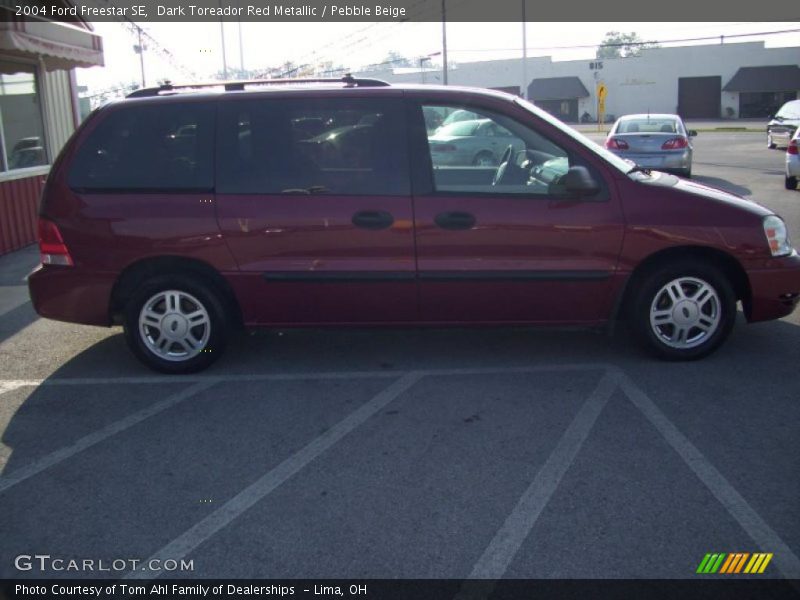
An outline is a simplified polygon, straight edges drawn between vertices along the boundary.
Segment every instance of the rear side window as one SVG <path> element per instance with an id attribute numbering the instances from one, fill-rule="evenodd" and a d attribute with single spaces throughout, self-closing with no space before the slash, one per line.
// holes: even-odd
<path id="1" fill-rule="evenodd" d="M 410 187 L 402 105 L 400 99 L 253 99 L 221 102 L 218 123 L 217 192 L 233 194 L 306 194 L 379 195 L 409 195 Z"/>
<path id="2" fill-rule="evenodd" d="M 84 191 L 111 191 L 124 192 L 147 191 L 206 191 L 213 188 L 214 105 L 210 103 L 164 103 L 126 107 L 112 111 L 82 143 L 70 167 L 69 184 L 72 188 Z"/>

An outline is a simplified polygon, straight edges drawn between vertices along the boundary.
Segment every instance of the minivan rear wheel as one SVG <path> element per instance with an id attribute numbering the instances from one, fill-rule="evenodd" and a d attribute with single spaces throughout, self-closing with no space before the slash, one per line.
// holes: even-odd
<path id="1" fill-rule="evenodd" d="M 634 297 L 632 326 L 637 336 L 646 348 L 657 357 L 668 360 L 694 360 L 709 355 L 721 345 L 730 333 L 735 322 L 736 308 L 736 296 L 729 282 L 722 272 L 713 266 L 682 261 L 677 263 L 657 268 L 643 278 Z"/>
<path id="2" fill-rule="evenodd" d="M 149 280 L 139 287 L 126 304 L 124 323 L 126 341 L 136 357 L 150 368 L 163 373 L 176 374 L 197 372 L 208 367 L 221 355 L 226 343 L 228 326 L 223 304 L 215 290 L 193 277 L 182 275 L 156 277 Z"/>

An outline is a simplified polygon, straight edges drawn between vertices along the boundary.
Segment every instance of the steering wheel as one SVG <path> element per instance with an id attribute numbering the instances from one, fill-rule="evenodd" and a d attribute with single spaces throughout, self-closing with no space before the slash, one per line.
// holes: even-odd
<path id="1" fill-rule="evenodd" d="M 492 182 L 492 186 L 504 185 L 522 184 L 526 182 L 528 177 L 527 171 L 514 163 L 512 159 L 514 155 L 514 145 L 510 143 L 501 156 L 500 163 Z"/>

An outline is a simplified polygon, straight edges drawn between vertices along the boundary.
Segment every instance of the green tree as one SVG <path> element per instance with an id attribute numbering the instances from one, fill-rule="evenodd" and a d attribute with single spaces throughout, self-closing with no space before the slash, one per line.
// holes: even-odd
<path id="1" fill-rule="evenodd" d="M 642 49 L 649 48 L 658 48 L 659 44 L 652 42 L 644 42 L 638 34 L 634 32 L 627 33 L 615 31 L 610 31 L 605 34 L 605 37 L 598 49 L 595 56 L 599 59 L 614 58 L 621 58 L 639 56 Z"/>

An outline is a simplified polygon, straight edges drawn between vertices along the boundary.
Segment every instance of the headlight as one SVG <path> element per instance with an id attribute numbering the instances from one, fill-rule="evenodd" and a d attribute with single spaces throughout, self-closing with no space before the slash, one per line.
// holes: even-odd
<path id="1" fill-rule="evenodd" d="M 779 217 L 775 215 L 771 215 L 764 218 L 763 223 L 764 230 L 771 253 L 775 257 L 788 255 L 792 253 L 793 249 L 790 243 L 786 226 L 783 220 Z"/>

